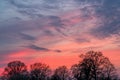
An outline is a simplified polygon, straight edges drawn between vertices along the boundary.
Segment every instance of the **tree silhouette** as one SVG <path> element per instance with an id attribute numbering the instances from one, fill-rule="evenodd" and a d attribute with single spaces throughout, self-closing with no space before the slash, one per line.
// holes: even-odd
<path id="1" fill-rule="evenodd" d="M 117 76 L 116 70 L 114 66 L 109 60 L 108 58 L 105 58 L 104 65 L 105 67 L 101 70 L 103 70 L 102 76 L 104 79 L 105 80 L 114 80 L 118 79 Z"/>
<path id="2" fill-rule="evenodd" d="M 28 74 L 26 65 L 22 62 L 20 61 L 13 61 L 9 63 L 8 64 L 6 68 L 5 68 L 3 73 L 4 77 L 5 78 L 7 79 L 5 80 L 27 80 L 28 78 L 27 74 Z"/>
<path id="3" fill-rule="evenodd" d="M 30 66 L 30 69 L 28 73 L 27 68 L 27 67 L 23 62 L 19 61 L 13 61 L 8 63 L 4 70 L 3 74 L 4 75 L 0 77 L 0 80 L 119 80 L 117 75 L 116 70 L 114 66 L 107 57 L 103 56 L 104 55 L 100 52 L 89 51 L 89 52 L 85 53 L 87 54 L 82 54 L 79 56 L 82 60 L 77 64 L 73 65 L 71 68 L 71 70 L 67 69 L 67 67 L 65 66 L 61 66 L 54 70 L 53 74 L 52 76 L 52 72 L 49 66 L 45 64 L 41 63 L 35 63 Z M 71 73 L 72 71 L 72 75 Z"/>
<path id="4" fill-rule="evenodd" d="M 80 64 L 76 64 L 71 67 L 72 73 L 75 79 L 76 78 L 77 80 L 81 80 L 83 77 L 82 78 L 83 75 L 82 68 Z"/>
<path id="5" fill-rule="evenodd" d="M 31 65 L 30 68 L 30 72 L 31 80 L 47 80 L 49 77 L 51 71 L 48 65 L 40 63 L 35 63 Z"/>
<path id="6" fill-rule="evenodd" d="M 80 63 L 73 66 L 72 67 L 71 69 L 75 78 L 78 80 L 114 80 L 116 78 L 116 74 L 115 76 L 116 72 L 115 67 L 113 65 L 106 56 L 105 58 L 101 52 L 99 52 L 90 51 L 88 52 L 84 55 L 85 54 L 80 55 L 80 58 L 82 58 L 82 61 L 78 62 Z"/>
<path id="7" fill-rule="evenodd" d="M 51 80 L 61 80 L 60 76 L 58 75 L 56 74 L 58 73 L 54 73 L 51 77 Z"/>
<path id="8" fill-rule="evenodd" d="M 60 66 L 62 67 L 58 67 L 55 71 L 53 77 L 52 75 L 52 80 L 67 80 L 67 79 L 69 75 L 68 70 L 66 66 Z"/>

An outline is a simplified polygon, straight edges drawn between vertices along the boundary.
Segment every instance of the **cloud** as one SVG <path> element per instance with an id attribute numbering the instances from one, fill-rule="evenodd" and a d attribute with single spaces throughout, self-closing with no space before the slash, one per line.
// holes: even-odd
<path id="1" fill-rule="evenodd" d="M 20 33 L 19 35 L 20 35 L 22 39 L 29 40 L 33 40 L 33 41 L 37 39 L 37 38 L 27 34 Z"/>
<path id="2" fill-rule="evenodd" d="M 93 1 L 89 0 L 75 0 L 76 3 L 79 4 L 79 9 L 84 13 L 83 17 L 87 17 L 92 15 L 96 15 L 101 21 L 98 25 L 95 26 L 97 27 L 90 29 L 92 30 L 87 31 L 92 35 L 99 38 L 103 38 L 110 37 L 112 35 L 120 35 L 120 26 L 119 28 L 120 24 L 120 13 L 119 15 L 120 11 L 120 2 L 119 0 L 113 1 L 115 0 L 98 0 L 100 1 L 92 0 Z"/>
<path id="3" fill-rule="evenodd" d="M 18 15 L 15 19 L 15 17 L 11 18 L 6 21 L 2 23 L 0 23 L 0 37 L 2 38 L 0 43 L 5 47 L 12 46 L 14 50 L 14 47 L 17 47 L 17 49 L 21 46 L 26 46 L 32 42 L 34 41 L 34 43 L 39 44 L 43 44 L 40 46 L 48 48 L 47 47 L 49 46 L 47 44 L 51 45 L 55 45 L 59 44 L 58 40 L 71 40 L 78 43 L 79 42 L 81 43 L 88 42 L 88 44 L 92 37 L 90 36 L 101 37 L 107 37 L 111 35 L 117 34 L 118 35 L 120 30 L 119 25 L 119 7 L 117 3 L 118 1 L 114 2 L 114 4 L 111 4 L 114 6 L 112 10 L 106 10 L 113 7 L 110 6 L 111 3 L 107 4 L 109 2 L 105 1 L 99 3 L 99 1 L 93 1 L 95 5 L 91 4 L 93 2 L 89 0 L 82 2 L 82 0 L 79 0 L 79 3 L 75 3 L 76 0 L 74 2 L 70 0 L 71 1 L 54 1 L 52 4 L 50 1 L 46 0 L 45 1 L 41 0 L 37 0 L 31 4 L 32 0 L 25 1 L 23 0 L 21 1 L 17 0 L 13 0 L 10 2 L 13 8 L 13 5 L 16 6 L 15 10 L 20 14 L 21 12 L 21 15 L 24 14 L 29 16 L 28 20 L 24 20 L 18 17 L 20 16 Z M 61 11 L 60 13 L 54 14 L 49 14 L 49 13 L 53 12 L 52 13 L 55 11 L 48 11 L 43 8 L 46 7 L 47 9 L 47 5 L 58 7 L 53 9 L 57 11 L 57 12 Z M 39 12 L 43 12 L 45 11 L 48 12 L 49 15 L 48 15 L 40 13 Z M 65 6 L 67 10 L 59 10 Z M 68 8 L 68 6 L 72 6 L 74 8 L 70 9 Z M 116 13 L 112 13 L 115 11 L 117 11 Z M 85 5 L 81 4 L 83 3 L 87 5 Z M 62 6 L 61 3 L 64 3 Z M 101 21 L 103 22 L 99 22 L 99 20 Z M 108 15 L 108 13 L 109 13 L 111 14 Z M 80 6 L 77 5 L 80 4 Z M 78 8 L 75 7 L 78 6 Z M 117 4 L 116 6 L 114 5 Z M 39 11 L 42 10 L 43 10 L 43 11 Z M 104 17 L 107 16 L 109 17 Z"/>
<path id="4" fill-rule="evenodd" d="M 28 48 L 39 51 L 51 51 L 49 49 L 41 47 L 39 47 L 35 45 L 30 45 L 26 47 L 28 47 Z"/>
<path id="5" fill-rule="evenodd" d="M 119 24 L 120 20 L 120 13 L 119 15 L 120 11 L 120 4 L 119 6 L 120 2 L 119 0 L 113 1 L 115 0 L 104 0 L 103 3 L 104 4 L 99 7 L 100 8 L 96 7 L 96 13 L 100 18 L 101 16 L 102 22 L 102 23 L 92 30 L 91 31 L 92 34 L 99 38 L 104 38 L 108 37 L 112 35 L 120 35 L 120 22 Z"/>
<path id="6" fill-rule="evenodd" d="M 60 17 L 56 16 L 48 16 L 48 17 L 51 21 L 49 24 L 56 27 L 63 27 L 64 23 L 62 21 Z"/>
<path id="7" fill-rule="evenodd" d="M 61 53 L 63 51 L 59 50 L 54 50 L 54 52 Z"/>
<path id="8" fill-rule="evenodd" d="M 12 18 L 7 20 L 6 22 L 0 23 L 0 35 L 1 39 L 0 40 L 0 44 L 3 46 L 0 46 L 1 49 L 0 50 L 1 53 L 7 53 L 21 50 L 22 49 L 24 48 L 20 46 L 26 46 L 31 43 L 37 43 L 40 39 L 40 42 L 38 43 L 47 44 L 49 42 L 53 43 L 53 40 L 55 44 L 55 41 L 60 35 L 59 31 L 58 31 L 61 27 L 62 26 L 62 22 L 60 18 L 61 17 L 55 16 L 50 16 L 52 15 L 48 16 L 38 19 L 25 21 L 18 18 Z M 47 37 L 52 39 L 50 40 L 51 39 L 47 40 L 45 38 Z M 54 41 L 53 39 L 54 36 Z M 6 49 L 7 47 L 7 51 Z M 60 52 L 59 50 L 58 52 Z"/>
<path id="9" fill-rule="evenodd" d="M 53 1 L 45 0 L 35 0 L 34 2 L 31 0 L 23 1 L 25 0 L 18 1 L 20 0 L 9 0 L 11 1 L 8 0 L 9 4 L 10 4 L 15 7 L 16 7 L 16 11 L 17 11 L 22 14 L 29 14 L 27 15 L 32 17 L 35 16 L 42 14 L 43 15 L 56 15 L 61 12 L 64 11 L 62 12 L 73 9 L 75 5 L 74 2 L 75 1 L 69 0 L 70 1 L 52 0 Z"/>
<path id="10" fill-rule="evenodd" d="M 25 46 L 28 48 L 33 50 L 40 51 L 50 52 L 54 52 L 61 53 L 63 51 L 56 49 L 57 50 L 52 50 L 47 48 L 41 47 L 34 45 L 28 45 L 30 46 Z"/>
<path id="11" fill-rule="evenodd" d="M 119 28 L 120 25 L 115 24 L 114 26 L 114 23 L 113 23 L 111 24 L 110 24 L 98 27 L 98 28 L 92 30 L 91 33 L 95 36 L 99 38 L 104 38 L 109 37 L 113 35 L 118 35 L 119 37 L 120 33 L 120 26 Z M 119 24 L 119 23 L 118 22 L 118 24 Z"/>
<path id="12" fill-rule="evenodd" d="M 81 43 L 90 42 L 90 39 L 82 38 L 77 38 L 74 40 L 78 43 Z"/>

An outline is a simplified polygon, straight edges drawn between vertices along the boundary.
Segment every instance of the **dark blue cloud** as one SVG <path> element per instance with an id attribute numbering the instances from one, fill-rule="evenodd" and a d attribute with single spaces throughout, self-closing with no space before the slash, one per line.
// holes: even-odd
<path id="1" fill-rule="evenodd" d="M 31 18 L 38 16 L 36 17 L 41 17 L 41 13 L 43 15 L 55 14 L 54 13 L 59 10 L 60 6 L 59 4 L 59 0 L 52 0 L 52 2 L 48 0 L 35 0 L 37 1 L 27 0 L 28 1 L 23 0 L 19 1 L 20 0 L 8 0 L 9 4 L 10 4 L 15 7 L 16 7 L 16 11 L 23 15 L 33 17 Z"/>
<path id="2" fill-rule="evenodd" d="M 41 47 L 39 47 L 35 45 L 30 45 L 26 47 L 28 47 L 28 48 L 39 51 L 51 51 L 49 49 Z"/>
<path id="3" fill-rule="evenodd" d="M 47 48 L 41 47 L 34 45 L 30 45 L 25 47 L 31 49 L 38 51 L 42 51 L 49 52 L 50 51 L 60 53 L 63 51 L 59 50 L 52 50 Z"/>
<path id="4" fill-rule="evenodd" d="M 96 15 L 97 13 L 98 17 L 102 17 L 103 18 L 102 21 L 104 23 L 100 23 L 103 24 L 99 26 L 99 25 L 97 26 L 99 27 L 95 28 L 92 30 L 91 31 L 92 34 L 100 38 L 104 38 L 112 35 L 120 35 L 120 13 L 119 15 L 120 11 L 120 7 L 119 3 L 120 5 L 120 0 L 104 0 L 103 5 L 102 5 L 98 8 L 97 6 L 96 9 Z"/>
<path id="5" fill-rule="evenodd" d="M 99 38 L 103 38 L 108 37 L 112 35 L 120 35 L 120 0 L 75 0 L 79 5 L 83 5 L 84 6 L 85 4 L 89 4 L 88 5 L 82 8 L 79 9 L 85 14 L 84 17 L 86 17 L 93 14 L 91 14 L 92 11 L 88 9 L 92 8 L 96 9 L 95 10 L 94 16 L 95 15 L 100 18 L 102 22 L 101 24 L 96 26 L 96 28 L 95 28 L 90 31 L 92 34 L 93 35 Z"/>
<path id="6" fill-rule="evenodd" d="M 60 17 L 56 16 L 50 16 L 47 18 L 51 19 L 51 23 L 48 23 L 51 25 L 57 27 L 62 27 L 64 25 Z"/>
<path id="7" fill-rule="evenodd" d="M 23 36 L 21 37 L 23 38 L 28 37 L 34 39 L 32 36 L 26 34 L 22 34 L 22 32 L 30 31 L 34 31 L 32 32 L 36 31 L 36 29 L 41 31 L 42 30 L 47 34 L 45 35 L 49 34 L 53 35 L 52 33 L 54 32 L 51 32 L 48 28 L 52 27 L 50 26 L 57 28 L 55 27 L 59 27 L 59 28 L 63 26 L 63 24 L 60 18 L 61 17 L 55 16 L 45 16 L 47 17 L 42 17 L 38 19 L 36 19 L 25 21 L 18 18 L 11 18 L 4 22 L 1 22 L 0 25 L 0 36 L 7 37 L 9 36 L 10 38 L 13 34 L 14 37 L 15 35 L 19 37 Z M 45 25 L 46 27 L 46 28 L 44 27 Z M 19 35 L 21 36 L 18 36 Z"/>
<path id="8" fill-rule="evenodd" d="M 52 37 L 54 36 L 58 36 L 55 32 L 54 34 L 54 30 L 48 30 L 52 27 L 50 26 L 54 27 L 57 32 L 60 32 L 57 30 L 63 26 L 61 25 L 63 25 L 61 20 L 60 17 L 56 16 L 48 16 L 44 17 L 41 17 L 43 18 L 33 20 L 25 21 L 18 18 L 12 18 L 4 22 L 0 23 L 0 44 L 2 45 L 1 47 L 2 49 L 2 46 L 9 46 L 13 47 L 14 50 L 14 47 L 20 47 L 21 45 L 24 46 L 29 43 L 37 41 L 38 36 L 40 39 L 41 39 L 46 36 Z M 40 37 L 39 36 L 40 34 Z"/>
<path id="9" fill-rule="evenodd" d="M 97 15 L 98 13 L 99 15 L 104 17 L 104 21 L 103 19 L 104 22 L 103 23 L 104 25 L 100 27 L 99 28 L 94 30 L 93 32 L 96 31 L 96 32 L 99 31 L 97 32 L 103 35 L 101 36 L 108 36 L 116 34 L 119 35 L 120 33 L 119 34 L 120 30 L 120 13 L 119 15 L 120 11 L 120 1 L 118 0 L 113 1 L 115 0 L 106 0 L 101 8 L 102 9 L 98 9 L 97 11 Z"/>
<path id="10" fill-rule="evenodd" d="M 19 34 L 22 39 L 29 40 L 36 40 L 37 38 L 27 34 L 21 33 Z"/>

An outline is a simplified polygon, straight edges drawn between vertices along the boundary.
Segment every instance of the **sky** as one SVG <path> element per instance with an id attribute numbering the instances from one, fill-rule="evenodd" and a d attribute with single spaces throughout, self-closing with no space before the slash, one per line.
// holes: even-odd
<path id="1" fill-rule="evenodd" d="M 53 69 L 57 68 L 59 66 L 65 65 L 69 68 L 71 67 L 70 66 L 76 63 L 80 60 L 78 56 L 81 54 L 91 50 L 103 52 L 103 56 L 104 55 L 110 59 L 112 63 L 116 66 L 117 70 L 120 71 L 120 36 L 120 0 L 0 0 L 0 72 L 2 72 L 4 67 L 6 66 L 8 62 L 16 60 L 24 61 L 23 62 L 28 65 L 32 64 L 36 62 L 40 62 L 48 64 Z"/>

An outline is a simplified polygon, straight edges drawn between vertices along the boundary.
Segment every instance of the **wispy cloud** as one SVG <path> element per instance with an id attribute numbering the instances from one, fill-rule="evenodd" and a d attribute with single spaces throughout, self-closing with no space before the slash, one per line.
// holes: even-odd
<path id="1" fill-rule="evenodd" d="M 49 49 L 41 47 L 39 47 L 35 45 L 31 45 L 26 47 L 28 47 L 28 48 L 40 51 L 51 51 Z"/>
<path id="2" fill-rule="evenodd" d="M 22 39 L 29 40 L 36 40 L 36 38 L 30 35 L 22 33 L 18 34 L 20 35 Z"/>
<path id="3" fill-rule="evenodd" d="M 36 51 L 47 52 L 54 52 L 61 53 L 62 51 L 57 49 L 55 50 L 50 49 L 42 47 L 41 47 L 34 45 L 29 45 L 24 47 L 27 47 L 25 48 L 31 49 Z"/>

